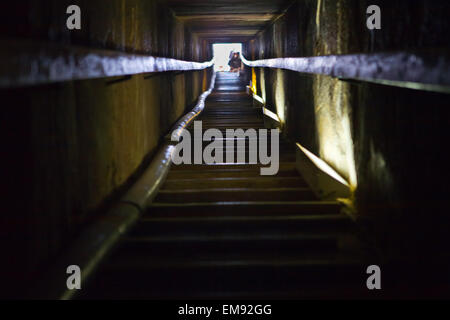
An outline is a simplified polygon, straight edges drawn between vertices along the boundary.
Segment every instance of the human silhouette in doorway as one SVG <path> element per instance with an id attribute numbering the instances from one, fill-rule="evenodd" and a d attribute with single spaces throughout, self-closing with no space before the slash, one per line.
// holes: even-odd
<path id="1" fill-rule="evenodd" d="M 233 52 L 233 50 L 230 54 L 230 60 L 228 64 L 230 67 L 230 72 L 235 72 L 239 73 L 241 71 L 242 67 L 242 61 L 240 57 L 240 53 L 238 52 Z"/>

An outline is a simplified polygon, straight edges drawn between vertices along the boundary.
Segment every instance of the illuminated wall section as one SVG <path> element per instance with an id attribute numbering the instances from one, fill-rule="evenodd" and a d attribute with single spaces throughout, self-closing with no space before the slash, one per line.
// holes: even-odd
<path id="1" fill-rule="evenodd" d="M 349 183 L 352 189 L 356 188 L 357 184 L 356 172 L 354 156 L 354 148 L 351 130 L 351 108 L 349 102 L 350 97 L 349 86 L 347 83 L 325 76 L 314 76 L 314 82 L 313 87 L 317 134 L 319 147 L 320 157 L 329 164 L 345 178 Z"/>
<path id="2" fill-rule="evenodd" d="M 264 101 L 267 101 L 266 86 L 264 71 L 264 69 L 260 68 L 260 80 L 261 96 Z"/>
<path id="3" fill-rule="evenodd" d="M 291 71 L 279 69 L 269 69 L 259 68 L 259 86 L 262 90 L 259 94 L 264 100 L 269 108 L 278 115 L 287 134 L 297 141 L 308 145 L 314 153 L 339 173 L 348 183 L 352 190 L 356 189 L 357 179 L 352 132 L 352 118 L 351 93 L 349 89 L 349 84 L 327 76 L 319 76 L 295 74 Z M 310 12 L 304 14 L 303 18 L 311 19 L 310 23 L 314 25 L 314 33 L 310 32 L 306 29 L 298 29 L 298 13 L 303 14 L 292 7 L 291 13 L 277 19 L 270 28 L 259 34 L 255 41 L 250 48 L 255 50 L 254 59 L 282 58 L 292 56 L 316 56 L 345 53 L 349 51 L 351 14 L 344 9 L 348 7 L 348 0 L 322 0 L 309 7 Z M 303 37 L 287 37 L 295 28 Z M 312 130 L 316 132 L 306 132 Z"/>
<path id="4" fill-rule="evenodd" d="M 278 69 L 276 70 L 274 90 L 275 104 L 276 112 L 282 124 L 282 127 L 285 123 L 286 119 L 285 115 L 286 115 L 285 109 L 286 111 L 286 106 L 285 83 L 285 71 L 281 70 L 282 69 Z"/>

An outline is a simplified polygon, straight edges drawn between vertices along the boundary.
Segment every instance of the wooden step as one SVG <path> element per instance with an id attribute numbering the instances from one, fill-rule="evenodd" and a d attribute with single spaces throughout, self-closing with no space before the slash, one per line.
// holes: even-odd
<path id="1" fill-rule="evenodd" d="M 332 293 L 339 294 L 351 292 L 355 293 L 366 281 L 365 267 L 359 260 L 352 257 L 331 252 L 318 257 L 310 254 L 302 255 L 292 258 L 273 259 L 249 258 L 243 258 L 231 260 L 213 260 L 192 258 L 181 261 L 177 259 L 160 261 L 156 260 L 151 257 L 129 256 L 119 257 L 106 264 L 101 275 L 91 286 L 98 289 L 98 297 L 158 298 L 193 297 L 232 296 L 238 296 L 244 292 L 250 297 L 259 296 L 263 293 L 269 297 L 276 297 L 281 293 L 289 292 L 291 296 L 314 297 L 311 293 L 315 293 L 322 298 L 330 293 L 327 289 L 333 288 Z M 92 289 L 91 298 L 97 293 Z M 124 273 L 129 276 L 123 278 Z"/>
<path id="2" fill-rule="evenodd" d="M 283 188 L 261 189 L 237 188 L 221 188 L 219 189 L 210 189 L 206 190 L 198 189 L 172 190 L 164 190 L 160 191 L 155 200 L 155 202 L 185 203 L 190 201 L 199 202 L 209 202 L 213 201 L 217 202 L 222 201 L 291 201 L 316 200 L 314 193 L 308 188 Z"/>
<path id="3" fill-rule="evenodd" d="M 263 233 L 292 232 L 303 232 L 346 233 L 355 231 L 355 226 L 348 216 L 342 214 L 314 215 L 283 215 L 261 216 L 248 216 L 244 215 L 215 217 L 214 216 L 194 217 L 185 217 L 181 215 L 177 217 L 153 217 L 149 215 L 141 219 L 139 223 L 132 232 L 132 236 L 137 236 L 179 234 L 200 234 L 204 235 L 222 233 L 229 231 L 237 231 L 248 234 Z"/>
<path id="4" fill-rule="evenodd" d="M 241 234 L 233 232 L 228 232 L 224 234 L 190 235 L 175 235 L 130 237 L 124 239 L 119 250 L 128 257 L 132 254 L 136 255 L 137 260 L 139 256 L 156 257 L 161 261 L 165 260 L 169 261 L 174 259 L 187 260 L 197 259 L 206 260 L 230 260 L 250 257 L 264 259 L 276 259 L 282 257 L 296 257 L 302 252 L 310 252 L 332 250 L 337 250 L 337 236 L 334 234 L 303 234 L 299 233 L 295 234 Z M 122 256 L 116 260 L 124 259 Z"/>
<path id="5" fill-rule="evenodd" d="M 162 187 L 167 190 L 192 189 L 228 188 L 266 188 L 289 187 L 303 187 L 307 186 L 305 181 L 301 176 L 287 177 L 258 176 L 260 177 L 244 177 L 222 178 L 214 178 L 198 179 L 194 178 L 180 179 L 175 179 L 167 180 Z"/>
<path id="6" fill-rule="evenodd" d="M 171 171 L 185 171 L 208 172 L 220 172 L 231 171 L 229 172 L 240 171 L 238 172 L 245 171 L 252 172 L 259 175 L 261 169 L 267 166 L 259 163 L 255 164 L 233 164 L 224 162 L 226 163 L 210 164 L 185 164 L 175 165 L 171 167 Z M 295 162 L 283 162 L 278 165 L 280 171 L 290 171 L 295 170 L 296 166 Z M 298 174 L 295 176 L 299 176 Z"/>
<path id="7" fill-rule="evenodd" d="M 257 177 L 261 175 L 260 169 L 256 170 L 234 169 L 219 169 L 215 170 L 207 170 L 203 171 L 193 170 L 175 170 L 168 173 L 167 179 L 188 179 L 194 177 L 198 179 L 213 178 L 218 178 L 241 177 Z M 296 170 L 290 169 L 292 170 L 279 170 L 276 176 L 279 177 L 291 177 L 300 176 Z"/>
<path id="8" fill-rule="evenodd" d="M 182 215 L 191 216 L 201 216 L 210 215 L 221 216 L 240 215 L 244 214 L 261 216 L 266 215 L 272 215 L 276 213 L 283 214 L 335 214 L 340 212 L 341 206 L 338 202 L 332 201 L 316 201 L 264 202 L 250 201 L 246 202 L 242 201 L 223 201 L 219 202 L 210 202 L 206 203 L 202 202 L 178 203 L 153 203 L 149 208 L 145 215 L 158 216 L 178 216 Z"/>
<path id="9" fill-rule="evenodd" d="M 240 165 L 224 163 L 219 164 L 209 165 L 198 165 L 192 164 L 190 165 L 186 164 L 180 165 L 175 165 L 171 167 L 171 171 L 200 171 L 204 172 L 205 171 L 228 170 L 245 170 L 250 171 L 259 172 L 260 168 L 266 166 L 261 164 L 250 164 Z M 295 162 L 283 162 L 279 164 L 280 170 L 293 170 L 297 167 Z"/>

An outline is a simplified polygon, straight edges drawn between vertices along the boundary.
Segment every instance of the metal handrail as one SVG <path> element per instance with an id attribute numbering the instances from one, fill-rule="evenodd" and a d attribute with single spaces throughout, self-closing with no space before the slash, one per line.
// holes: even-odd
<path id="1" fill-rule="evenodd" d="M 95 49 L 29 40 L 9 39 L 2 39 L 3 46 L 0 52 L 0 88 L 7 88 L 28 86 L 67 81 L 123 76 L 156 72 L 201 70 L 211 67 L 215 61 L 201 62 L 186 61 L 169 58 L 157 57 L 147 55 L 133 54 L 117 51 Z"/>
<path id="2" fill-rule="evenodd" d="M 166 141 L 150 167 L 142 177 L 129 191 L 121 201 L 128 203 L 132 203 L 137 206 L 142 210 L 145 210 L 146 206 L 151 202 L 158 191 L 156 187 L 160 185 L 164 180 L 166 174 L 170 168 L 171 160 L 175 147 L 170 142 Z M 207 91 L 206 91 L 200 95 L 195 107 L 178 121 L 171 129 L 171 137 L 178 139 L 181 135 L 182 131 L 204 110 L 206 98 L 209 96 L 214 88 L 216 76 L 216 72 L 213 72 L 210 85 Z"/>
<path id="3" fill-rule="evenodd" d="M 83 286 L 99 265 L 127 231 L 136 223 L 141 215 L 152 201 L 165 181 L 172 162 L 172 156 L 176 147 L 166 140 L 162 145 L 149 166 L 140 178 L 110 211 L 85 229 L 79 237 L 75 240 L 64 254 L 58 259 L 41 279 L 28 293 L 29 298 L 36 299 L 57 299 L 68 300 L 75 297 L 80 291 L 67 289 L 66 283 L 68 276 L 65 271 L 69 265 L 78 265 L 81 270 L 81 282 Z M 196 106 L 176 123 L 172 130 L 175 136 L 180 135 L 182 130 L 188 126 L 204 109 L 206 99 L 211 93 L 215 85 L 216 72 L 213 72 L 209 89 L 200 96 Z"/>
<path id="4" fill-rule="evenodd" d="M 242 56 L 242 60 L 244 64 L 250 67 L 264 67 L 285 69 L 303 73 L 327 75 L 345 80 L 349 80 L 360 81 L 420 90 L 444 93 L 450 93 L 450 59 L 449 55 L 436 55 L 429 52 L 393 52 L 391 53 L 357 54 L 320 56 L 310 57 L 300 57 L 278 58 L 250 61 Z"/>

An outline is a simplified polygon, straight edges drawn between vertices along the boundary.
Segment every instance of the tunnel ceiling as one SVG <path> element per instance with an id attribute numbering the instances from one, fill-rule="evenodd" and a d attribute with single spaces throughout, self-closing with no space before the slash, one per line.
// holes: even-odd
<path id="1" fill-rule="evenodd" d="M 193 33 L 211 42 L 244 42 L 249 40 L 266 27 L 272 20 L 285 11 L 291 1 L 289 0 L 220 0 L 216 1 L 206 0 L 166 0 L 169 7 L 174 11 L 175 15 L 189 27 Z"/>

